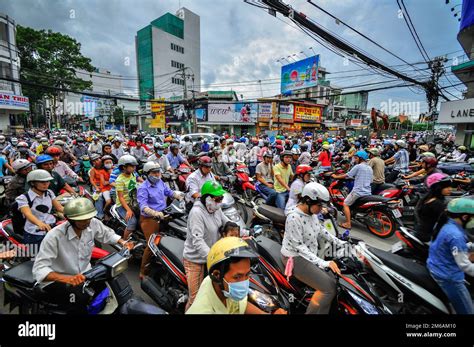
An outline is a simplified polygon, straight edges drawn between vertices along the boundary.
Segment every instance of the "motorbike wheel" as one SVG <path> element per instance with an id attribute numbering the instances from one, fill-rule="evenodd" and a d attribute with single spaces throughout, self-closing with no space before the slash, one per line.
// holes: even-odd
<path id="1" fill-rule="evenodd" d="M 255 204 L 255 205 L 259 206 L 264 204 L 266 203 L 266 199 L 259 195 L 255 196 L 252 200 Z"/>
<path id="2" fill-rule="evenodd" d="M 395 233 L 396 229 L 396 223 L 392 216 L 386 212 L 382 210 L 372 210 L 368 215 L 369 218 L 373 218 L 380 222 L 381 224 L 379 228 L 374 227 L 367 224 L 369 231 L 373 234 L 381 238 L 389 238 Z"/>

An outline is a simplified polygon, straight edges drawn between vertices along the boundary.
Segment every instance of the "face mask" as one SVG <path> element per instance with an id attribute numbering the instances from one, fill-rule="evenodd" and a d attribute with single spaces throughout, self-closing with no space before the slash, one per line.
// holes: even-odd
<path id="1" fill-rule="evenodd" d="M 222 203 L 218 203 L 214 201 L 211 197 L 207 197 L 206 200 L 206 208 L 210 214 L 214 213 L 221 208 Z"/>
<path id="2" fill-rule="evenodd" d="M 161 156 L 162 156 L 164 152 L 162 151 L 157 151 L 157 154 Z"/>
<path id="3" fill-rule="evenodd" d="M 227 284 L 229 288 L 228 292 L 224 290 L 223 292 L 224 296 L 231 299 L 235 301 L 240 301 L 244 300 L 247 296 L 249 291 L 249 280 L 244 280 L 246 281 L 228 283 L 228 282 L 224 280 Z"/>
<path id="4" fill-rule="evenodd" d="M 154 176 L 150 175 L 149 177 L 148 175 L 148 180 L 153 184 L 155 184 L 160 181 L 161 177 Z"/>
<path id="5" fill-rule="evenodd" d="M 469 221 L 467 223 L 465 229 L 474 229 L 474 217 L 471 217 Z"/>
<path id="6" fill-rule="evenodd" d="M 111 169 L 113 166 L 113 164 L 104 164 L 104 167 L 107 169 Z"/>

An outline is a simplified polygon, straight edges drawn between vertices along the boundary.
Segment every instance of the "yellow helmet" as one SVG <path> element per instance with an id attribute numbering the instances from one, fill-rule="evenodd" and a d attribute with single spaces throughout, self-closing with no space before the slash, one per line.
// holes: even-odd
<path id="1" fill-rule="evenodd" d="M 256 253 L 252 250 L 246 242 L 240 238 L 236 237 L 224 237 L 215 243 L 211 248 L 208 254 L 207 261 L 207 265 L 208 273 L 211 273 L 213 269 L 219 264 L 228 259 L 233 258 L 254 258 L 258 257 Z"/>

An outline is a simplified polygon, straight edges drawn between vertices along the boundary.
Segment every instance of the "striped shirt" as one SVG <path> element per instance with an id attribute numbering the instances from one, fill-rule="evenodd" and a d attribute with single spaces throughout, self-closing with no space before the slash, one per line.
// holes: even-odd
<path id="1" fill-rule="evenodd" d="M 408 173 L 409 171 L 409 154 L 405 149 L 401 149 L 394 155 L 395 163 L 393 169 L 402 173 Z"/>
<path id="2" fill-rule="evenodd" d="M 347 176 L 355 179 L 354 183 L 354 187 L 351 193 L 357 194 L 359 197 L 371 195 L 371 185 L 373 177 L 373 171 L 371 167 L 367 165 L 364 161 L 363 163 L 356 165 L 348 172 Z"/>

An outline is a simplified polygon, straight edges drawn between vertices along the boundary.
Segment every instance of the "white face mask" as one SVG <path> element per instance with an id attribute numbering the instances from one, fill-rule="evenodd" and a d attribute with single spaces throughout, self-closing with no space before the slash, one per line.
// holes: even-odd
<path id="1" fill-rule="evenodd" d="M 221 208 L 222 204 L 223 203 L 218 203 L 214 201 L 211 197 L 207 197 L 206 200 L 206 208 L 209 213 L 214 213 Z"/>

